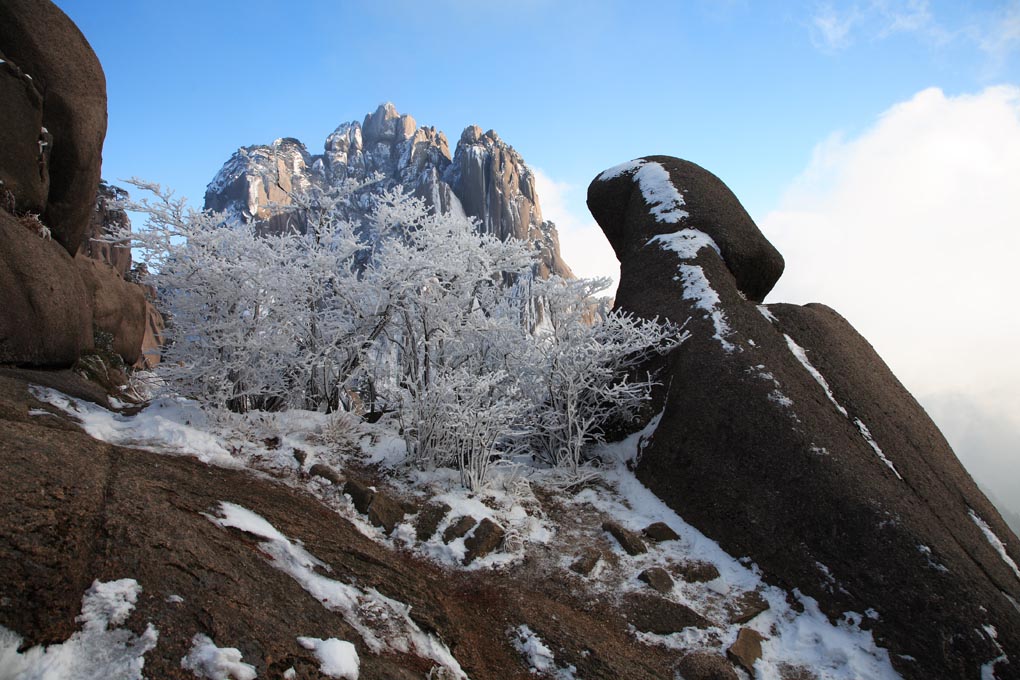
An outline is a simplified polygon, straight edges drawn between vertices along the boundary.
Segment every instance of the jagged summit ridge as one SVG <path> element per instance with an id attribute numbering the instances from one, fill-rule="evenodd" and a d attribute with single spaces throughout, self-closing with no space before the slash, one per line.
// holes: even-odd
<path id="1" fill-rule="evenodd" d="M 225 212 L 239 219 L 255 219 L 268 231 L 282 230 L 293 217 L 284 215 L 271 204 L 287 205 L 293 193 L 381 176 L 380 188 L 388 188 L 398 184 L 440 210 L 478 219 L 479 230 L 505 239 L 515 238 L 533 243 L 540 259 L 535 271 L 541 276 L 556 274 L 567 277 L 574 276 L 561 257 L 556 225 L 543 219 L 534 174 L 517 151 L 501 139 L 496 132 L 471 125 L 463 131 L 452 155 L 447 135 L 433 126 L 420 126 L 412 116 L 399 113 L 392 103 L 385 103 L 360 121 L 343 122 L 326 138 L 322 155 L 312 155 L 301 141 L 284 136 L 271 144 L 242 147 L 226 162 L 206 189 L 205 208 Z"/>

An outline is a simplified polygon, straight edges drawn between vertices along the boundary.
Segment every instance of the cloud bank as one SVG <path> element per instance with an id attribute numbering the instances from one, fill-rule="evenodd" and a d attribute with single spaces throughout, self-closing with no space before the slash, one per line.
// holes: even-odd
<path id="1" fill-rule="evenodd" d="M 611 246 L 599 226 L 586 210 L 570 207 L 577 204 L 584 205 L 587 187 L 580 187 L 552 179 L 540 169 L 533 168 L 543 218 L 556 224 L 565 260 L 577 276 L 585 278 L 608 277 L 613 278 L 613 287 L 604 294 L 614 295 L 619 279 L 620 267 Z"/>
<path id="2" fill-rule="evenodd" d="M 976 94 L 948 97 L 939 89 L 928 89 L 884 112 L 873 126 L 851 140 L 836 134 L 818 146 L 806 171 L 794 183 L 775 210 L 761 220 L 761 228 L 785 256 L 788 268 L 769 301 L 824 302 L 843 314 L 875 347 L 897 375 L 931 413 L 971 473 L 1005 505 L 1020 513 L 1020 314 L 1016 313 L 1020 292 L 1020 88 L 1000 85 Z"/>

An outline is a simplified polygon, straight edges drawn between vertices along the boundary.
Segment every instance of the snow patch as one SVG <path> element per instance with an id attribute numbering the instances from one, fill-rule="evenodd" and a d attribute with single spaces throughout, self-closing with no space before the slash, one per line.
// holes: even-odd
<path id="1" fill-rule="evenodd" d="M 601 181 L 607 181 L 628 173 L 640 168 L 644 165 L 646 161 L 639 159 L 635 159 L 612 167 L 601 173 L 597 178 Z"/>
<path id="2" fill-rule="evenodd" d="M 192 639 L 191 647 L 187 655 L 181 659 L 181 667 L 186 670 L 190 670 L 196 677 L 212 680 L 254 680 L 257 676 L 256 669 L 252 665 L 242 662 L 242 654 L 237 648 L 220 648 L 207 636 L 203 634 L 195 634 Z"/>
<path id="3" fill-rule="evenodd" d="M 576 667 L 570 665 L 565 668 L 558 667 L 553 653 L 537 634 L 532 631 L 527 625 L 522 625 L 512 630 L 512 643 L 514 647 L 524 658 L 532 674 L 540 674 L 560 680 L 576 680 Z"/>
<path id="4" fill-rule="evenodd" d="M 992 547 L 997 551 L 1004 562 L 1011 568 L 1018 579 L 1020 579 L 1020 569 L 1014 560 L 1008 555 L 1005 545 L 993 531 L 989 525 L 972 509 L 968 508 L 969 515 L 973 521 L 981 530 Z"/>
<path id="5" fill-rule="evenodd" d="M 75 400 L 54 389 L 32 385 L 29 391 L 39 400 L 52 405 L 78 420 L 85 432 L 94 438 L 117 445 L 128 446 L 164 453 L 172 452 L 193 455 L 203 462 L 232 467 L 239 466 L 218 438 L 208 432 L 207 416 L 192 402 L 182 399 L 162 399 L 152 402 L 145 410 L 134 416 L 127 416 L 113 412 L 90 402 Z"/>
<path id="6" fill-rule="evenodd" d="M 636 159 L 607 169 L 597 177 L 601 181 L 610 180 L 632 172 L 652 215 L 661 223 L 678 223 L 688 217 L 689 213 L 681 208 L 686 204 L 682 194 L 671 181 L 668 171 L 659 163 L 640 159 Z"/>
<path id="7" fill-rule="evenodd" d="M 684 290 L 682 298 L 692 301 L 695 307 L 704 311 L 711 320 L 715 329 L 714 337 L 728 354 L 732 352 L 737 348 L 726 339 L 732 332 L 725 314 L 721 308 L 719 295 L 712 287 L 700 266 L 683 264 L 679 266 L 679 273 Z"/>
<path id="8" fill-rule="evenodd" d="M 305 648 L 314 652 L 320 663 L 320 671 L 327 676 L 347 680 L 358 680 L 360 669 L 360 660 L 356 650 L 352 643 L 334 638 L 322 639 L 310 637 L 298 637 L 297 641 Z"/>
<path id="9" fill-rule="evenodd" d="M 673 251 L 682 259 L 693 259 L 702 248 L 710 248 L 721 256 L 721 252 L 715 241 L 702 231 L 694 229 L 684 229 L 670 234 L 661 234 L 650 239 L 646 245 L 659 244 L 662 249 Z"/>
<path id="10" fill-rule="evenodd" d="M 362 637 L 369 650 L 377 654 L 389 651 L 414 654 L 431 659 L 449 670 L 458 678 L 467 677 L 446 646 L 432 635 L 424 633 L 409 617 L 410 607 L 385 596 L 373 588 L 363 589 L 320 575 L 313 570 L 316 566 L 330 571 L 329 566 L 286 537 L 262 517 L 243 507 L 222 501 L 219 506 L 219 516 L 205 515 L 208 519 L 219 526 L 236 528 L 264 539 L 260 546 L 272 565 L 292 578 L 323 606 L 330 610 L 339 611 L 344 618 Z"/>
<path id="11" fill-rule="evenodd" d="M 778 319 L 774 315 L 764 304 L 759 304 L 761 305 L 756 305 L 757 310 L 761 313 L 764 318 L 773 324 L 778 323 Z"/>
<path id="12" fill-rule="evenodd" d="M 67 641 L 45 647 L 41 645 L 18 652 L 23 639 L 16 633 L 0 625 L 0 680 L 58 680 L 74 678 L 102 678 L 106 680 L 141 680 L 145 654 L 156 646 L 159 632 L 149 623 L 141 635 L 135 636 L 130 630 L 110 627 L 124 623 L 133 610 L 142 586 L 130 578 L 109 582 L 95 581 L 83 597 L 81 615 L 76 619 L 82 624 L 82 630 L 74 633 Z"/>
<path id="13" fill-rule="evenodd" d="M 653 162 L 644 162 L 634 175 L 634 179 L 638 182 L 643 197 L 649 206 L 651 214 L 661 223 L 678 223 L 688 217 L 689 213 L 681 207 L 685 205 L 685 199 L 672 182 L 668 172 L 661 164 Z"/>

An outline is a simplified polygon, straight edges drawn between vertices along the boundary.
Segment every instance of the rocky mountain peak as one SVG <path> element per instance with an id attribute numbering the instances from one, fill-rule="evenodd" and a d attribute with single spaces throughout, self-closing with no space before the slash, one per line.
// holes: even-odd
<path id="1" fill-rule="evenodd" d="M 366 115 L 362 127 L 366 144 L 371 145 L 377 143 L 390 143 L 409 140 L 417 129 L 417 123 L 412 116 L 405 114 L 400 114 L 392 103 L 388 102 L 379 106 L 374 113 Z"/>
<path id="2" fill-rule="evenodd" d="M 399 184 L 437 209 L 478 219 L 480 231 L 505 239 L 516 238 L 533 243 L 540 259 L 535 271 L 544 277 L 552 273 L 572 278 L 570 268 L 562 261 L 555 225 L 543 220 L 533 173 L 519 154 L 492 130 L 483 133 L 481 126 L 466 127 L 452 155 L 447 135 L 433 126 L 420 126 L 412 116 L 400 113 L 392 103 L 384 103 L 362 120 L 342 123 L 326 138 L 322 155 L 311 155 L 303 143 L 293 138 L 281 138 L 269 145 L 242 146 L 224 165 L 207 188 L 205 206 L 242 220 L 255 219 L 266 232 L 303 226 L 278 208 L 290 203 L 293 192 L 330 188 L 349 180 L 360 181 L 382 177 L 377 186 L 383 190 Z"/>

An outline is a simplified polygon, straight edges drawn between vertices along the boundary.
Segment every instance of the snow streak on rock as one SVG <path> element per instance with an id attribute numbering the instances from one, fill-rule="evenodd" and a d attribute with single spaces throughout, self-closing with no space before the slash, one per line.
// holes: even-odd
<path id="1" fill-rule="evenodd" d="M 872 448 L 878 456 L 893 472 L 902 482 L 903 478 L 898 471 L 893 463 L 887 458 L 882 450 L 876 442 L 867 427 L 859 418 L 855 418 L 854 422 L 860 432 L 866 441 Z"/>
<path id="2" fill-rule="evenodd" d="M 663 223 L 678 223 L 688 217 L 689 213 L 681 208 L 686 204 L 682 194 L 671 181 L 668 171 L 660 163 L 637 159 L 613 167 L 600 174 L 598 179 L 604 182 L 634 171 L 634 179 L 638 184 L 644 198 L 656 220 Z"/>
<path id="3" fill-rule="evenodd" d="M 987 540 L 998 553 L 1006 564 L 1011 568 L 1019 580 L 1020 578 L 1020 569 L 1014 560 L 1008 555 L 1005 545 L 992 530 L 990 526 L 972 509 L 968 509 L 971 518 L 984 534 Z"/>
<path id="4" fill-rule="evenodd" d="M 410 607 L 387 597 L 372 588 L 363 589 L 320 575 L 313 570 L 316 566 L 331 572 L 329 566 L 286 537 L 262 517 L 243 507 L 227 502 L 220 502 L 219 516 L 206 515 L 209 520 L 224 528 L 232 527 L 265 539 L 259 547 L 269 557 L 273 566 L 290 576 L 321 604 L 328 609 L 340 612 L 344 618 L 362 637 L 367 647 L 375 654 L 387 652 L 412 653 L 432 660 L 446 668 L 458 678 L 468 678 L 445 645 L 433 636 L 422 631 L 409 617 Z M 366 621 L 372 621 L 374 628 L 368 625 Z"/>
<path id="5" fill-rule="evenodd" d="M 823 389 L 828 399 L 845 418 L 850 419 L 848 411 L 836 399 L 824 376 L 813 366 L 807 357 L 805 349 L 799 345 L 788 335 L 783 335 L 791 352 L 808 372 Z M 903 478 L 893 463 L 884 453 L 875 440 L 866 424 L 860 418 L 853 418 L 853 422 L 864 439 L 884 464 L 903 482 Z M 769 319 L 774 320 L 770 312 L 763 306 L 759 306 L 759 311 Z"/>
<path id="6" fill-rule="evenodd" d="M 726 339 L 732 332 L 725 314 L 721 306 L 719 295 L 712 287 L 701 266 L 684 264 L 679 266 L 679 276 L 684 289 L 682 298 L 692 301 L 695 307 L 704 311 L 711 320 L 715 329 L 714 337 L 728 354 L 732 352 L 737 348 Z"/>
<path id="7" fill-rule="evenodd" d="M 805 350 L 800 346 L 788 335 L 784 334 L 788 346 L 791 352 L 819 385 L 822 387 L 828 399 L 842 415 L 849 418 L 848 412 L 836 399 L 830 387 L 825 379 L 822 375 L 811 363 L 807 357 Z"/>

